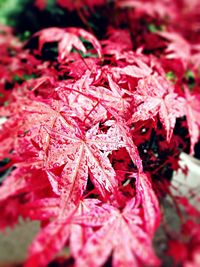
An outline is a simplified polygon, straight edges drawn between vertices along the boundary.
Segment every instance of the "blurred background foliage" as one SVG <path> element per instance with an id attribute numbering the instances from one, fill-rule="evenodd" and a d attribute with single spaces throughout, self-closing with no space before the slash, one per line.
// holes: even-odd
<path id="1" fill-rule="evenodd" d="M 39 9 L 35 4 L 36 1 L 32 0 L 0 0 L 0 24 L 11 26 L 14 30 L 17 35 L 23 40 L 28 38 L 32 34 L 43 28 L 52 27 L 52 26 L 59 27 L 85 27 L 94 31 L 97 36 L 101 38 L 105 33 L 108 17 L 104 15 L 108 12 L 110 6 L 108 3 L 107 7 L 95 7 L 95 12 L 91 12 L 89 17 L 83 23 L 83 17 L 81 18 L 79 11 L 69 11 L 60 7 L 56 2 L 56 0 L 47 0 L 45 9 Z M 87 12 L 89 7 L 85 6 L 83 11 Z M 111 0 L 107 2 L 111 4 Z"/>
<path id="2" fill-rule="evenodd" d="M 46 18 L 49 20 L 45 22 L 51 24 L 52 19 L 55 20 L 57 19 L 60 20 L 60 16 L 64 15 L 62 9 L 56 6 L 55 0 L 48 0 L 46 8 L 43 10 L 39 10 L 35 5 L 35 1 L 33 0 L 0 0 L 0 23 L 5 25 L 12 26 L 16 31 L 17 32 L 22 32 L 28 30 L 31 32 L 34 32 L 41 28 Z M 51 15 L 51 19 L 50 21 L 50 17 Z"/>
<path id="3" fill-rule="evenodd" d="M 20 15 L 20 13 L 24 11 L 24 8 L 29 1 L 30 3 L 30 0 L 0 0 L 0 23 L 5 25 L 14 26 L 15 26 L 16 22 L 16 20 L 15 22 L 16 17 Z"/>

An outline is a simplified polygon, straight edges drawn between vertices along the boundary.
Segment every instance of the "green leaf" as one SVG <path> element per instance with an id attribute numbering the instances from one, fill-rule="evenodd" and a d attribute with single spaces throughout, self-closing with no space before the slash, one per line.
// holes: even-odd
<path id="1" fill-rule="evenodd" d="M 37 78 L 37 75 L 33 73 L 34 74 L 27 75 L 29 74 L 24 74 L 23 77 L 24 80 L 29 80 L 33 78 Z"/>
<path id="2" fill-rule="evenodd" d="M 98 54 L 94 54 L 90 52 L 86 53 L 84 53 L 80 50 L 75 49 L 77 48 L 72 48 L 71 52 L 75 53 L 79 53 L 82 58 L 98 58 Z"/>
<path id="3" fill-rule="evenodd" d="M 9 105 L 9 101 L 5 101 L 3 104 L 4 108 L 5 107 Z"/>
<path id="4" fill-rule="evenodd" d="M 157 29 L 156 25 L 152 24 L 148 24 L 147 29 L 148 27 L 148 30 L 152 33 L 154 33 L 158 31 L 158 27 Z"/>
<path id="5" fill-rule="evenodd" d="M 37 78 L 37 75 L 34 73 L 30 74 L 23 74 L 23 76 L 21 77 L 18 75 L 17 74 L 13 76 L 13 81 L 18 83 L 22 83 L 21 82 L 29 80 L 33 78 Z"/>
<path id="6" fill-rule="evenodd" d="M 147 25 L 148 30 L 150 31 L 148 32 L 155 33 L 159 31 L 163 31 L 165 28 L 165 26 L 163 25 L 156 25 L 152 23 L 151 23 Z"/>
<path id="7" fill-rule="evenodd" d="M 80 53 L 83 58 L 90 58 L 88 57 L 93 58 L 98 58 L 98 54 L 92 54 L 91 52 L 85 53 L 84 54 L 81 50 Z"/>
<path id="8" fill-rule="evenodd" d="M 166 73 L 166 78 L 171 81 L 175 80 L 176 76 L 173 71 L 170 71 Z"/>
<path id="9" fill-rule="evenodd" d="M 19 41 L 22 41 L 23 42 L 29 39 L 31 35 L 31 32 L 30 31 L 26 31 L 24 32 L 17 37 L 21 40 Z"/>

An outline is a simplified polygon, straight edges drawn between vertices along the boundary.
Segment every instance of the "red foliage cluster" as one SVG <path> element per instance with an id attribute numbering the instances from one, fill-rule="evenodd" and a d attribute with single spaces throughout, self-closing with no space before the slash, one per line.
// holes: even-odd
<path id="1" fill-rule="evenodd" d="M 112 6 L 117 15 L 117 23 L 109 25 L 105 39 L 99 40 L 85 29 L 77 28 L 48 28 L 35 33 L 27 43 L 22 43 L 14 37 L 10 28 L 0 27 L 0 93 L 0 114 L 2 121 L 0 131 L 0 147 L 1 171 L 5 172 L 0 190 L 0 227 L 13 226 L 18 220 L 19 216 L 41 221 L 42 228 L 30 247 L 25 267 L 47 266 L 61 249 L 67 245 L 70 249 L 70 255 L 75 261 L 74 266 L 102 266 L 112 254 L 112 267 L 145 266 L 159 266 L 160 262 L 152 246 L 152 240 L 161 220 L 159 200 L 170 191 L 168 172 L 178 169 L 179 154 L 190 146 L 190 153 L 194 153 L 194 148 L 199 139 L 200 115 L 200 83 L 199 76 L 200 46 L 196 27 L 190 23 L 183 27 L 177 25 L 177 21 L 183 21 L 197 13 L 198 1 L 119 1 Z M 185 211 L 189 217 L 183 225 L 184 234 L 188 235 L 188 224 L 193 225 L 194 233 L 189 239 L 171 241 L 169 254 L 185 266 L 198 266 L 200 243 L 196 238 L 200 224 L 190 218 L 191 209 L 194 217 L 199 217 L 198 211 L 182 198 L 175 201 L 189 209 Z M 87 5 L 92 8 L 106 1 L 72 1 L 80 6 L 73 6 L 70 1 L 58 1 L 58 4 L 71 10 Z M 177 259 L 174 253 L 173 242 L 180 243 L 184 251 L 182 259 Z M 190 243 L 194 244 L 192 254 L 186 251 Z M 192 33 L 188 38 L 188 28 Z M 40 6 L 45 2 L 37 1 Z M 188 13 L 184 10 L 190 7 Z"/>

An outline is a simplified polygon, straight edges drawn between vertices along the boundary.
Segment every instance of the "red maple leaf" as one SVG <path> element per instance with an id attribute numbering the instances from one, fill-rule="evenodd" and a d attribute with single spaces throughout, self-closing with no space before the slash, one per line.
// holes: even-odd
<path id="1" fill-rule="evenodd" d="M 172 85 L 165 79 L 161 76 L 155 74 L 143 79 L 138 82 L 137 90 L 134 96 L 134 103 L 135 111 L 132 116 L 128 123 L 133 123 L 139 121 L 147 120 L 152 119 L 158 114 L 161 122 L 164 126 L 166 130 L 167 134 L 167 140 L 169 141 L 172 135 L 174 127 L 176 122 L 176 118 L 180 117 L 184 115 L 184 98 L 180 97 L 175 93 Z"/>
<path id="2" fill-rule="evenodd" d="M 75 9 L 79 10 L 79 9 L 84 7 L 86 6 L 90 8 L 94 8 L 92 7 L 105 4 L 105 0 L 81 0 L 77 1 L 69 0 L 57 0 L 57 2 L 60 6 L 69 10 L 72 11 Z"/>
<path id="3" fill-rule="evenodd" d="M 191 55 L 191 45 L 179 34 L 175 32 L 159 32 L 158 30 L 157 34 L 162 37 L 166 39 L 168 42 L 166 50 L 165 48 L 166 56 L 169 59 L 181 59 L 182 62 L 184 67 L 186 68 L 190 59 Z"/>
<path id="4" fill-rule="evenodd" d="M 30 218 L 36 220 L 42 220 L 49 221 L 47 225 L 41 230 L 33 241 L 29 249 L 28 257 L 25 266 L 28 267 L 45 267 L 65 245 L 68 240 L 70 241 L 70 246 L 72 255 L 77 258 L 82 248 L 86 241 L 92 233 L 92 229 L 89 227 L 83 227 L 79 225 L 73 223 L 74 216 L 81 216 L 85 213 L 95 208 L 99 205 L 100 206 L 101 202 L 97 200 L 93 199 L 87 199 L 80 201 L 77 207 L 64 205 L 64 210 L 60 198 L 47 198 L 45 199 L 41 199 L 25 205 L 21 207 L 22 211 L 22 216 Z"/>
<path id="5" fill-rule="evenodd" d="M 108 32 L 109 38 L 101 42 L 103 49 L 104 56 L 105 55 L 113 55 L 118 59 L 120 58 L 122 53 L 125 51 L 130 51 L 132 47 L 132 44 L 129 32 L 125 30 L 113 29 L 112 28 L 108 30 Z"/>
<path id="6" fill-rule="evenodd" d="M 94 126 L 94 127 L 87 131 L 85 135 L 77 135 L 73 136 L 68 132 L 61 132 L 55 131 L 46 127 L 47 132 L 51 137 L 51 141 L 49 144 L 47 158 L 45 165 L 48 171 L 48 175 L 54 191 L 55 193 L 60 194 L 64 192 L 67 201 L 77 202 L 83 194 L 84 190 L 85 190 L 89 174 L 88 171 L 89 169 L 91 180 L 104 198 L 108 198 L 109 194 L 115 192 L 117 185 L 117 181 L 115 177 L 115 172 L 105 152 L 116 150 L 120 147 L 126 146 L 119 135 L 112 136 L 113 132 L 112 127 L 108 130 L 106 134 L 98 134 L 98 124 Z M 63 165 L 64 167 L 59 177 L 53 173 L 54 168 Z M 57 138 L 60 138 L 60 143 L 56 143 Z"/>
<path id="7" fill-rule="evenodd" d="M 79 37 L 81 37 L 91 43 L 96 50 L 100 58 L 101 56 L 101 46 L 97 39 L 91 34 L 83 29 L 75 28 L 64 28 L 62 29 L 54 27 L 50 28 L 44 29 L 36 33 L 33 37 L 39 36 L 39 48 L 38 46 L 39 53 L 41 53 L 43 45 L 46 43 L 51 42 L 58 42 L 58 61 L 63 62 L 61 61 L 65 61 L 68 56 L 73 48 L 74 48 L 81 51 L 82 53 L 86 53 L 86 49 Z"/>
<path id="8" fill-rule="evenodd" d="M 47 5 L 48 1 L 46 0 L 35 0 L 35 3 L 36 7 L 40 9 L 40 10 L 44 10 Z"/>
<path id="9" fill-rule="evenodd" d="M 173 5 L 173 2 L 164 1 L 160 2 L 159 0 L 152 0 L 154 1 L 145 0 L 139 1 L 141 0 L 117 0 L 117 6 L 123 8 L 134 8 L 138 11 L 145 13 L 151 16 L 157 16 L 157 15 L 162 18 L 168 16 L 171 18 L 173 18 L 177 16 L 176 7 L 177 6 Z"/>
<path id="10" fill-rule="evenodd" d="M 11 172 L 3 183 L 3 185 L 0 189 L 0 202 L 4 201 L 10 197 L 15 197 L 20 196 L 20 194 L 28 193 L 31 191 L 35 193 L 43 192 L 43 190 L 46 190 L 46 192 L 51 188 L 46 175 L 45 172 L 33 167 L 33 163 L 26 166 L 20 166 L 20 164 L 18 164 L 16 169 Z M 36 178 L 40 175 L 40 181 Z"/>
<path id="11" fill-rule="evenodd" d="M 141 173 L 136 176 L 136 181 L 137 185 L 136 187 L 137 197 L 141 198 L 141 201 L 144 212 L 144 219 L 146 230 L 149 234 L 151 236 L 153 236 L 156 230 L 160 224 L 160 220 L 161 220 L 158 200 L 152 188 L 151 182 L 149 177 L 144 173 Z"/>
<path id="12" fill-rule="evenodd" d="M 194 152 L 194 147 L 197 142 L 199 138 L 200 133 L 199 131 L 200 127 L 200 123 L 199 119 L 200 115 L 200 108 L 199 104 L 200 98 L 200 94 L 192 94 L 187 87 L 184 87 L 185 95 L 185 100 L 186 102 L 184 107 L 185 109 L 185 113 L 187 120 L 188 127 L 191 141 L 190 149 L 190 153 L 193 154 Z"/>
<path id="13" fill-rule="evenodd" d="M 98 227 L 96 231 L 91 235 L 83 248 L 77 261 L 77 266 L 93 266 L 95 267 L 103 265 L 112 253 L 112 266 L 116 267 L 121 266 L 142 266 L 146 265 L 159 266 L 159 261 L 153 251 L 151 243 L 152 241 L 150 236 L 145 231 L 143 228 L 143 224 L 139 213 L 139 209 L 136 207 L 134 198 L 128 202 L 122 212 L 111 205 L 107 204 L 102 205 L 100 208 L 96 207 L 95 209 L 90 211 L 90 212 L 74 218 L 74 222 L 87 226 Z"/>

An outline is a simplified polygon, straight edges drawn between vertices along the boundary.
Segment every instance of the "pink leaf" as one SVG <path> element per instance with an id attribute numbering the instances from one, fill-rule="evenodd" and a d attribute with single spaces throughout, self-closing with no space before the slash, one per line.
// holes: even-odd
<path id="1" fill-rule="evenodd" d="M 137 181 L 137 186 L 136 186 L 139 197 L 141 197 L 141 203 L 143 207 L 144 211 L 144 218 L 147 232 L 148 232 L 150 236 L 153 236 L 155 232 L 160 224 L 161 217 L 160 216 L 160 210 L 158 200 L 152 188 L 151 182 L 148 176 L 144 173 L 140 173 L 138 176 Z"/>
<path id="2" fill-rule="evenodd" d="M 134 95 L 135 103 L 135 111 L 132 117 L 128 122 L 131 123 L 139 121 L 148 120 L 159 114 L 160 119 L 166 130 L 167 134 L 167 140 L 170 140 L 175 126 L 176 118 L 181 117 L 185 114 L 184 111 L 184 102 L 185 104 L 184 98 L 180 97 L 175 93 L 173 91 L 173 86 L 166 80 L 162 77 L 155 74 L 150 76 L 139 81 L 136 94 Z"/>
<path id="3" fill-rule="evenodd" d="M 102 266 L 109 256 L 113 253 L 113 266 L 134 266 L 140 266 L 149 265 L 158 266 L 159 262 L 153 251 L 150 238 L 141 227 L 141 221 L 137 213 L 137 209 L 132 208 L 131 213 L 127 212 L 126 208 L 121 212 L 110 205 L 104 205 L 99 211 L 98 207 L 85 216 L 92 218 L 87 221 L 83 217 L 77 218 L 77 222 L 92 225 L 90 224 L 97 225 L 97 221 L 101 225 L 100 229 L 93 233 L 86 243 L 77 261 L 77 265 L 84 266 Z M 127 205 L 132 206 L 129 202 Z"/>
<path id="4" fill-rule="evenodd" d="M 56 253 L 60 251 L 61 247 L 62 248 L 69 237 L 69 226 L 68 221 L 56 220 L 47 225 L 37 236 L 33 242 L 29 249 L 28 258 L 24 266 L 27 267 L 46 267 L 49 262 L 53 259 Z"/>

